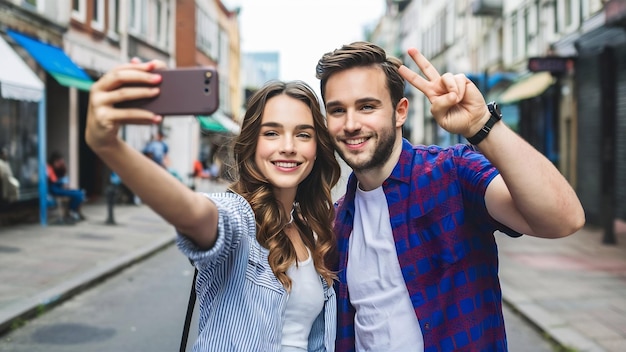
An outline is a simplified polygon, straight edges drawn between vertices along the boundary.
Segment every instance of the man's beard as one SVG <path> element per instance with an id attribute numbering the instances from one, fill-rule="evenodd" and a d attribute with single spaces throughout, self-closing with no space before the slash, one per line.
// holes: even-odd
<path id="1" fill-rule="evenodd" d="M 351 155 L 348 151 L 347 154 L 336 146 L 335 148 L 340 156 L 346 163 L 349 166 L 356 172 L 362 172 L 378 168 L 384 165 L 392 153 L 396 137 L 396 131 L 393 127 L 383 130 L 377 135 L 378 144 L 375 146 L 373 154 L 370 159 L 358 162 L 346 157 Z M 394 116 L 392 126 L 395 126 L 395 113 Z M 332 142 L 336 144 L 338 142 L 334 141 Z"/>

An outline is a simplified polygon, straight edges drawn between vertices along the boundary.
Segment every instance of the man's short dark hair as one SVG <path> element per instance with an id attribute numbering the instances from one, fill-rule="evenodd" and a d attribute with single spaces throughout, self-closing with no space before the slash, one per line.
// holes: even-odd
<path id="1" fill-rule="evenodd" d="M 372 43 L 362 41 L 358 41 L 350 44 L 343 45 L 342 47 L 331 52 L 325 53 L 318 62 L 316 69 L 316 76 L 320 81 L 320 90 L 323 101 L 326 102 L 325 93 L 327 80 L 334 74 L 349 69 L 357 67 L 380 67 L 385 74 L 392 104 L 394 108 L 404 96 L 405 81 L 397 70 L 403 63 L 397 58 L 392 56 L 388 56 L 384 49 Z"/>
<path id="2" fill-rule="evenodd" d="M 59 160 L 63 158 L 63 156 L 60 152 L 56 151 L 53 151 L 49 156 L 47 162 L 47 163 L 51 165 L 58 160 Z"/>

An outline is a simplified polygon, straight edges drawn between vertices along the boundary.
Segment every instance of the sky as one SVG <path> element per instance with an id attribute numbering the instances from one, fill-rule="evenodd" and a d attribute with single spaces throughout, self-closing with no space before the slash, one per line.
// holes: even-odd
<path id="1" fill-rule="evenodd" d="M 319 95 L 319 82 L 315 77 L 315 66 L 322 55 L 352 41 L 363 40 L 363 27 L 367 25 L 373 27 L 384 13 L 386 0 L 221 0 L 228 9 L 233 10 L 237 7 L 241 8 L 239 19 L 242 52 L 278 51 L 280 58 L 280 80 L 298 79 L 309 83 Z"/>

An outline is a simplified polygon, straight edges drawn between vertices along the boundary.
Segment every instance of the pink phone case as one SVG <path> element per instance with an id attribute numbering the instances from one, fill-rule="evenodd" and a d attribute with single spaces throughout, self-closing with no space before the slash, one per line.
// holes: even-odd
<path id="1" fill-rule="evenodd" d="M 125 108 L 139 108 L 148 110 L 159 115 L 209 115 L 215 112 L 219 108 L 218 76 L 217 71 L 211 67 L 196 67 L 192 68 L 180 68 L 156 71 L 162 75 L 162 80 L 159 85 L 160 89 L 160 93 L 155 97 L 148 99 L 140 99 L 123 102 L 115 105 L 116 107 Z"/>

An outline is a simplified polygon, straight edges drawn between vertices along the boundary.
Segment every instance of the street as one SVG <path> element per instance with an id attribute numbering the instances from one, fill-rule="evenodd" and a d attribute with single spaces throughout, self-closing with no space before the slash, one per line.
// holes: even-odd
<path id="1" fill-rule="evenodd" d="M 187 259 L 172 245 L 72 299 L 28 322 L 22 327 L 2 337 L 0 351 L 9 352 L 60 352 L 161 351 L 168 352 L 177 350 L 179 346 L 193 271 Z M 506 306 L 504 308 L 510 352 L 547 352 L 554 351 L 549 343 L 535 330 Z M 197 321 L 193 319 L 188 346 L 192 344 L 197 333 Z"/>
<path id="2" fill-rule="evenodd" d="M 64 352 L 156 351 L 178 351 L 193 272 L 191 265 L 175 246 L 170 247 L 129 268 L 87 291 L 78 295 L 27 323 L 22 327 L 1 338 L 0 351 L 13 352 Z M 197 334 L 197 329 L 192 329 L 191 335 Z M 192 328 L 198 325 L 193 321 Z"/>

